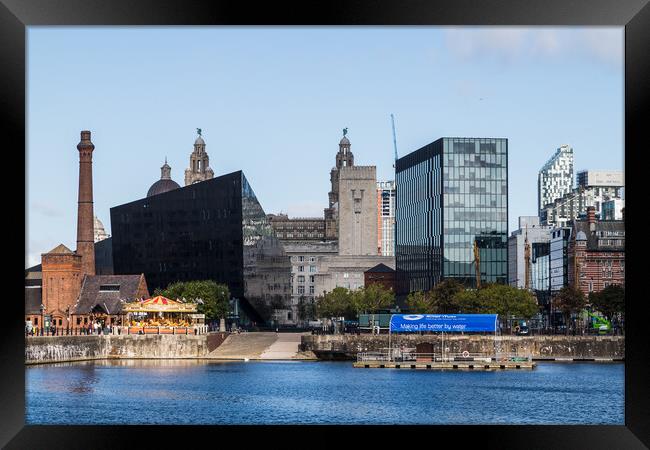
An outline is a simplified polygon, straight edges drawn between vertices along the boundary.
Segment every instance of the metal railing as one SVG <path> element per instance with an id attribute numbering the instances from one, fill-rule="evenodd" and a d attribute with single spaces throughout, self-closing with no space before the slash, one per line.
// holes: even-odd
<path id="1" fill-rule="evenodd" d="M 48 337 L 57 336 L 79 336 L 126 335 L 159 334 L 184 335 L 201 335 L 206 334 L 210 331 L 207 325 L 198 325 L 200 326 L 176 327 L 153 327 L 115 326 L 96 330 L 85 327 L 75 327 L 61 328 L 63 327 L 45 329 L 33 328 L 30 330 L 25 330 L 25 337 L 44 336 Z"/>
<path id="2" fill-rule="evenodd" d="M 469 362 L 473 361 L 480 362 L 505 361 L 528 362 L 532 361 L 532 355 L 521 355 L 514 353 L 496 352 L 498 353 L 484 352 L 449 352 L 419 353 L 408 350 L 396 349 L 384 349 L 380 351 L 357 353 L 357 362 L 375 361 L 396 362 L 446 362 L 450 363 L 457 362 Z"/>

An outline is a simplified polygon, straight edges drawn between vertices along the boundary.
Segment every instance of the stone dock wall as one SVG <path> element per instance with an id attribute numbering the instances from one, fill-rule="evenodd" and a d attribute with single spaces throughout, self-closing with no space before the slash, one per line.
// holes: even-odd
<path id="1" fill-rule="evenodd" d="M 480 336 L 476 335 L 454 336 L 444 335 L 444 346 L 452 353 L 461 353 L 466 350 L 471 353 L 496 352 L 512 353 L 523 356 L 530 355 L 537 360 L 624 360 L 625 350 L 624 336 L 499 336 Z M 300 351 L 312 351 L 321 359 L 356 359 L 356 353 L 370 351 L 379 351 L 388 347 L 388 335 L 360 334 L 362 335 L 303 335 L 300 347 Z M 392 346 L 401 345 L 413 348 L 419 343 L 433 343 L 435 352 L 440 351 L 441 335 L 400 335 L 392 334 L 391 339 Z"/>
<path id="2" fill-rule="evenodd" d="M 72 336 L 43 336 L 26 338 L 25 355 L 25 364 L 32 364 L 103 359 L 171 359 L 196 358 L 204 357 L 221 344 L 225 338 L 226 333 L 211 333 L 207 335 L 110 335 Z"/>

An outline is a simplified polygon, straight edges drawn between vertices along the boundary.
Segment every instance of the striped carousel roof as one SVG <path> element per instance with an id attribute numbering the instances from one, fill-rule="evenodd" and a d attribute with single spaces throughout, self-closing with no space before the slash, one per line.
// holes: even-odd
<path id="1" fill-rule="evenodd" d="M 177 304 L 181 304 L 181 302 L 179 301 L 174 300 L 161 296 L 157 296 L 146 300 L 142 302 L 142 305 L 164 305 Z"/>
<path id="2" fill-rule="evenodd" d="M 123 310 L 127 312 L 156 312 L 160 311 L 165 312 L 190 312 L 194 313 L 197 309 L 197 305 L 193 303 L 184 303 L 177 300 L 173 300 L 162 296 L 157 296 L 146 300 L 134 302 L 124 305 Z"/>

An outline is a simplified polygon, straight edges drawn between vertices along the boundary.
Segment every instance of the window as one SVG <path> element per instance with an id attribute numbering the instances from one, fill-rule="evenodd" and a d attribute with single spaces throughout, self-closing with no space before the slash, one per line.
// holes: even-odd
<path id="1" fill-rule="evenodd" d="M 38 325 L 38 318 L 34 318 L 34 325 Z"/>
<path id="2" fill-rule="evenodd" d="M 312 272 L 316 272 L 316 266 L 312 265 L 309 266 L 309 271 Z"/>
<path id="3" fill-rule="evenodd" d="M 345 278 L 349 278 L 349 273 L 344 273 L 343 276 Z M 349 288 L 349 285 L 348 286 Z"/>
<path id="4" fill-rule="evenodd" d="M 76 319 L 76 325 L 80 325 L 81 323 L 81 319 L 82 318 L 78 317 Z"/>
<path id="5" fill-rule="evenodd" d="M 299 262 L 303 262 L 304 260 L 304 256 L 299 256 L 298 258 Z"/>
<path id="6" fill-rule="evenodd" d="M 304 265 L 303 267 L 302 265 L 298 267 L 298 271 L 300 272 L 304 272 Z"/>
<path id="7" fill-rule="evenodd" d="M 301 275 L 299 275 L 298 278 L 298 282 L 300 283 L 304 283 L 305 279 L 305 276 Z"/>
<path id="8" fill-rule="evenodd" d="M 310 285 L 309 288 L 309 294 L 314 294 L 315 292 L 315 287 L 312 285 Z"/>
<path id="9" fill-rule="evenodd" d="M 300 294 L 304 294 L 305 292 L 304 285 L 299 285 L 297 288 L 297 293 Z"/>
<path id="10" fill-rule="evenodd" d="M 310 275 L 309 277 L 309 281 L 310 283 L 314 283 L 315 281 L 315 277 L 314 275 Z"/>

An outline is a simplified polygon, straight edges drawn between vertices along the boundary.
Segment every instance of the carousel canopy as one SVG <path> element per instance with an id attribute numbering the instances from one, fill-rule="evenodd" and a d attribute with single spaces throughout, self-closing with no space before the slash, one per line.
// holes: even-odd
<path id="1" fill-rule="evenodd" d="M 193 303 L 182 303 L 182 302 L 166 298 L 162 296 L 158 296 L 142 301 L 143 302 L 138 301 L 126 304 L 122 307 L 124 312 L 178 312 L 197 313 L 197 305 Z"/>

